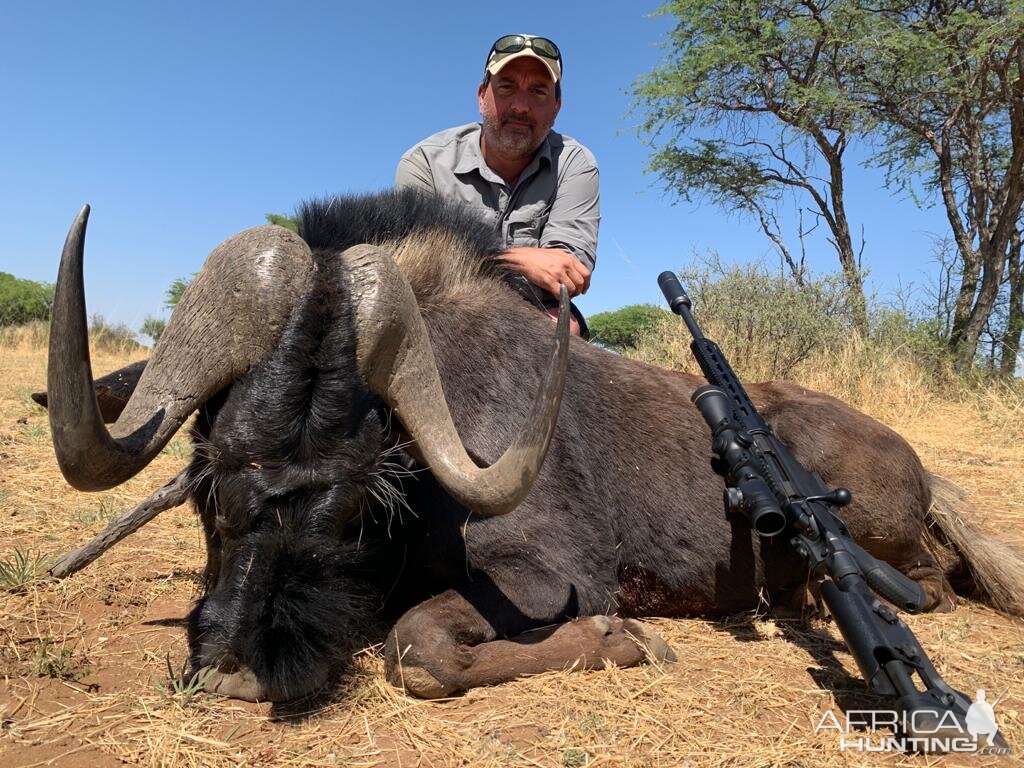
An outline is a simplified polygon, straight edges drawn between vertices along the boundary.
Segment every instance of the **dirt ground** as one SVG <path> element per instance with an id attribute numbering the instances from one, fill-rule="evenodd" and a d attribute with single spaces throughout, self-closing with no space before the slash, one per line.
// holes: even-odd
<path id="1" fill-rule="evenodd" d="M 61 582 L 39 580 L 18 591 L 0 591 L 0 766 L 236 766 L 672 766 L 1004 765 L 1019 761 L 1024 752 L 1024 624 L 979 604 L 964 603 L 951 613 L 907 618 L 945 679 L 967 693 L 985 687 L 990 700 L 1009 687 L 995 714 L 1015 753 L 1010 757 L 933 757 L 843 752 L 836 731 L 814 732 L 828 709 L 873 704 L 834 628 L 822 623 L 806 629 L 747 616 L 724 622 L 661 619 L 653 622 L 680 656 L 677 664 L 588 673 L 547 674 L 435 703 L 405 697 L 384 681 L 381 648 L 369 646 L 356 656 L 353 672 L 320 698 L 283 707 L 226 701 L 172 684 L 186 659 L 184 619 L 197 592 L 203 558 L 201 533 L 191 509 L 184 507 L 167 512 L 82 572 Z M 81 494 L 68 487 L 56 469 L 46 414 L 28 396 L 45 383 L 45 351 L 0 348 L 0 562 L 21 554 L 60 554 L 81 543 L 172 476 L 189 460 L 188 439 L 180 434 L 151 466 L 125 485 L 104 494 Z M 1024 547 L 1024 435 L 1013 413 L 989 419 L 976 405 L 947 403 L 914 410 L 889 423 L 913 442 L 928 467 L 964 486 L 976 504 L 974 518 L 991 534 Z M 130 361 L 127 355 L 100 356 L 93 362 L 97 376 Z"/>

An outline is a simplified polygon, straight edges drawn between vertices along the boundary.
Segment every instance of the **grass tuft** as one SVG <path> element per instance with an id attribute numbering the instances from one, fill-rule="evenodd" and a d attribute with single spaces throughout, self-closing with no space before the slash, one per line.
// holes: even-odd
<path id="1" fill-rule="evenodd" d="M 25 590 L 29 584 L 40 579 L 50 566 L 53 556 L 38 552 L 33 554 L 31 550 L 23 550 L 19 547 L 15 547 L 12 555 L 0 561 L 0 588 L 10 592 L 20 592 Z"/>
<path id="2" fill-rule="evenodd" d="M 189 706 L 198 695 L 204 691 L 207 682 L 214 671 L 213 667 L 204 667 L 188 675 L 188 662 L 184 663 L 179 671 L 175 673 L 171 660 L 169 652 L 166 657 L 167 683 L 157 683 L 156 688 L 164 697 L 172 699 L 182 706 Z"/>
<path id="3" fill-rule="evenodd" d="M 38 677 L 43 677 L 60 680 L 77 680 L 89 673 L 90 669 L 87 665 L 76 662 L 74 655 L 74 648 L 62 645 L 58 648 L 51 637 L 41 637 L 38 642 L 33 655 L 32 662 L 33 673 Z"/>
<path id="4" fill-rule="evenodd" d="M 110 499 L 105 499 L 100 502 L 98 507 L 80 510 L 75 515 L 76 519 L 85 526 L 90 526 L 101 522 L 108 523 L 116 518 L 121 511 L 121 505 Z"/>

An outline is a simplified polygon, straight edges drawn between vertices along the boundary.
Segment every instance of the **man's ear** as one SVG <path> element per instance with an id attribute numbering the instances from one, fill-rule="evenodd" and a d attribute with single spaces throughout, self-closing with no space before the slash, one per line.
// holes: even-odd
<path id="1" fill-rule="evenodd" d="M 478 90 L 477 94 L 478 98 L 478 110 L 482 116 L 483 112 L 483 103 L 487 85 L 483 82 L 478 85 Z"/>

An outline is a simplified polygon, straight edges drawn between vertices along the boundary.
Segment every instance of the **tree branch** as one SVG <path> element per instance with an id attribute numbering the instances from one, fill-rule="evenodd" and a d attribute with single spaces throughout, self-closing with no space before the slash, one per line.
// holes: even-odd
<path id="1" fill-rule="evenodd" d="M 186 470 L 182 470 L 179 474 L 139 504 L 116 519 L 90 541 L 62 557 L 48 570 L 54 578 L 64 578 L 86 567 L 117 543 L 152 520 L 162 511 L 182 504 L 188 499 L 189 485 Z"/>

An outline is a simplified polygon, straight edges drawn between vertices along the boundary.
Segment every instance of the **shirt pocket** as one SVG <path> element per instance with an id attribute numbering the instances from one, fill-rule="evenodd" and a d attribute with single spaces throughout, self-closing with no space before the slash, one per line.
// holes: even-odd
<path id="1" fill-rule="evenodd" d="M 551 206 L 544 201 L 538 201 L 537 203 L 520 208 L 512 212 L 506 221 L 505 234 L 506 247 L 538 247 L 542 237 L 544 228 L 549 218 Z"/>

